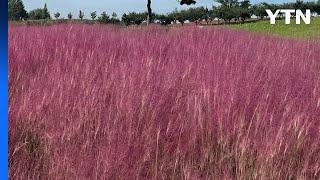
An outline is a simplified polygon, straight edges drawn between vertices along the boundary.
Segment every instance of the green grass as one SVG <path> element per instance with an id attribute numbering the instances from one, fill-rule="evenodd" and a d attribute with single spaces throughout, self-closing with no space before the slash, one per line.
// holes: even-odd
<path id="1" fill-rule="evenodd" d="M 273 35 L 277 35 L 281 36 L 307 39 L 310 38 L 320 38 L 320 18 L 316 17 L 311 20 L 311 24 L 307 25 L 302 21 L 303 22 L 299 25 L 295 25 L 295 19 L 291 19 L 291 24 L 287 25 L 284 22 L 284 20 L 277 20 L 277 21 L 275 25 L 271 25 L 269 20 L 261 21 L 253 23 L 238 24 L 230 25 L 233 28 L 237 28 L 255 32 Z"/>

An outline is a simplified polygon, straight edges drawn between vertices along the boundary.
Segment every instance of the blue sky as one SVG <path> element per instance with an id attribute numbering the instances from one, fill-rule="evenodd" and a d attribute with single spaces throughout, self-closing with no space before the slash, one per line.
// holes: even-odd
<path id="1" fill-rule="evenodd" d="M 60 12 L 63 18 L 67 15 L 71 11 L 74 15 L 75 18 L 80 10 L 84 11 L 86 18 L 90 18 L 90 12 L 97 11 L 98 15 L 105 10 L 108 14 L 115 12 L 120 16 L 125 12 L 136 11 L 146 11 L 146 0 L 23 0 L 25 6 L 28 11 L 37 8 L 43 7 L 44 4 L 47 3 L 50 13 L 52 14 L 56 12 Z M 177 0 L 152 0 L 152 8 L 154 12 L 160 13 L 164 13 L 172 11 L 176 8 L 180 9 L 189 7 L 187 5 L 181 6 Z M 212 0 L 198 0 L 196 6 L 207 6 L 208 8 L 212 6 L 214 1 Z M 279 3 L 283 2 L 296 1 L 294 0 L 269 0 L 266 2 L 275 3 Z M 252 3 L 262 2 L 264 0 L 251 0 Z"/>

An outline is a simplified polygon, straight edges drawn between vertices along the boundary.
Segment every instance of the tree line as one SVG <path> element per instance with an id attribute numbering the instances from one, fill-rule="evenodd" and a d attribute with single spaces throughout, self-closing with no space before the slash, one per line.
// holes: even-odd
<path id="1" fill-rule="evenodd" d="M 163 25 L 169 24 L 173 22 L 178 22 L 182 24 L 182 26 L 186 21 L 198 23 L 202 19 L 208 23 L 214 19 L 226 23 L 233 21 L 237 22 L 249 19 L 254 15 L 260 19 L 264 19 L 267 15 L 265 9 L 270 9 L 274 11 L 277 9 L 299 9 L 305 12 L 307 8 L 310 9 L 312 13 L 320 14 L 320 0 L 316 2 L 306 2 L 299 0 L 293 3 L 273 4 L 267 3 L 251 4 L 250 0 L 213 0 L 219 5 L 213 6 L 209 9 L 206 7 L 201 7 L 189 8 L 185 10 L 175 10 L 172 12 L 165 14 L 156 14 L 152 12 L 151 5 L 151 0 L 147 0 L 147 12 L 136 12 L 124 13 L 120 18 L 116 13 L 112 13 L 111 18 L 106 12 L 102 12 L 98 17 L 97 11 L 92 12 L 87 16 L 80 10 L 76 16 L 71 13 L 67 14 L 67 19 L 71 20 L 77 17 L 81 20 L 83 20 L 85 16 L 93 20 L 102 23 L 122 23 L 126 25 L 141 24 L 144 22 L 149 23 L 159 23 Z M 23 4 L 22 0 L 8 0 L 8 10 L 9 20 L 19 21 L 20 20 L 38 20 L 45 19 L 49 20 L 52 19 L 46 3 L 43 8 L 38 8 L 27 12 Z M 195 4 L 196 0 L 179 0 L 181 5 L 185 4 L 188 5 Z M 61 15 L 59 12 L 53 13 L 54 19 L 60 19 Z"/>

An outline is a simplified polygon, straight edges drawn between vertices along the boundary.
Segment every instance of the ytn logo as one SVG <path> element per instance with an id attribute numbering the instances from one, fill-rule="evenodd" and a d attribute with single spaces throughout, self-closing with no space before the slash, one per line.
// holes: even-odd
<path id="1" fill-rule="evenodd" d="M 270 18 L 270 22 L 271 24 L 275 24 L 276 20 L 276 17 L 280 14 L 278 13 L 283 13 L 285 17 L 285 24 L 290 24 L 291 15 L 294 13 L 295 13 L 296 20 L 296 24 L 300 24 L 301 22 L 301 20 L 302 18 L 305 24 L 310 24 L 311 20 L 311 13 L 310 9 L 307 9 L 305 15 L 301 10 L 289 9 L 278 9 L 273 15 L 273 13 L 270 9 L 266 9 L 266 11 L 268 15 Z"/>

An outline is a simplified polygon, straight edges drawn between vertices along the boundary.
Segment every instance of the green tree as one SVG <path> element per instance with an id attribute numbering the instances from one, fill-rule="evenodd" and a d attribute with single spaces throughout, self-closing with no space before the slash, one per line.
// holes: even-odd
<path id="1" fill-rule="evenodd" d="M 182 27 L 187 19 L 188 20 L 187 12 L 184 10 L 180 11 L 182 12 L 176 14 L 175 19 L 176 17 L 176 21 L 177 20 L 181 23 Z"/>
<path id="2" fill-rule="evenodd" d="M 221 6 L 227 7 L 230 8 L 237 7 L 239 4 L 238 0 L 214 0 L 218 3 L 222 5 Z"/>
<path id="3" fill-rule="evenodd" d="M 180 24 L 181 22 L 181 25 L 184 25 L 184 23 L 187 19 L 188 21 L 188 12 L 185 10 L 178 11 L 176 8 L 174 11 L 168 14 L 168 16 L 174 17 L 173 18 L 176 24 L 177 20 Z"/>
<path id="4" fill-rule="evenodd" d="M 57 20 L 60 16 L 60 13 L 58 12 L 54 14 L 54 16 Z"/>
<path id="5" fill-rule="evenodd" d="M 315 6 L 315 10 L 318 14 L 319 16 L 320 14 L 320 0 L 318 0 L 317 4 Z"/>
<path id="6" fill-rule="evenodd" d="M 43 11 L 42 14 L 42 19 L 51 19 L 51 17 L 47 7 L 47 5 L 45 2 L 44 8 L 41 10 Z"/>
<path id="7" fill-rule="evenodd" d="M 147 0 L 147 22 L 148 24 L 152 23 L 153 19 L 153 15 L 151 5 L 151 0 Z M 194 0 L 176 0 L 180 2 L 180 5 L 185 5 L 183 4 L 189 5 L 194 4 L 197 2 Z"/>
<path id="8" fill-rule="evenodd" d="M 155 14 L 155 19 L 159 21 L 161 25 L 167 25 L 171 23 L 173 20 L 174 22 L 174 17 L 169 15 L 161 14 L 157 14 L 156 16 Z"/>
<path id="9" fill-rule="evenodd" d="M 239 17 L 240 13 L 239 8 L 239 4 L 238 0 L 214 0 L 221 5 L 215 9 L 215 14 L 216 14 L 218 18 L 222 19 L 226 22 L 230 22 L 233 19 Z"/>
<path id="10" fill-rule="evenodd" d="M 239 12 L 239 17 L 243 22 L 246 18 L 247 19 L 251 17 L 253 13 L 252 12 L 250 0 L 245 0 L 241 2 L 240 1 Z"/>
<path id="11" fill-rule="evenodd" d="M 306 2 L 305 4 L 302 0 L 297 0 L 294 4 L 294 9 L 299 9 L 303 12 L 305 12 L 307 8 L 306 6 Z"/>
<path id="12" fill-rule="evenodd" d="M 30 14 L 28 15 L 30 20 L 37 20 L 44 19 L 43 13 L 43 9 L 39 8 L 32 10 L 28 13 Z"/>
<path id="13" fill-rule="evenodd" d="M 109 22 L 109 17 L 106 12 L 102 12 L 101 16 L 98 18 L 98 21 L 101 23 L 105 24 Z"/>
<path id="14" fill-rule="evenodd" d="M 219 25 L 220 21 L 216 13 L 217 13 L 216 9 L 217 7 L 216 6 L 212 6 L 212 8 L 213 9 L 209 10 L 208 14 L 210 19 L 212 19 L 212 20 L 216 18 L 218 18 L 218 23 Z"/>
<path id="15" fill-rule="evenodd" d="M 112 18 L 115 18 L 116 20 L 117 16 L 117 15 L 114 11 L 112 14 Z"/>
<path id="16" fill-rule="evenodd" d="M 132 19 L 134 24 L 139 25 L 144 21 L 147 19 L 147 14 L 145 13 L 132 13 L 128 15 L 132 17 L 130 18 Z M 153 17 L 153 14 L 150 16 Z"/>
<path id="17" fill-rule="evenodd" d="M 8 19 L 11 20 L 20 20 L 27 19 L 28 15 L 26 10 L 25 9 L 23 2 L 20 0 L 9 0 L 8 3 Z"/>
<path id="18" fill-rule="evenodd" d="M 68 18 L 70 21 L 73 17 L 73 16 L 71 12 L 70 13 L 69 12 L 67 16 Z"/>
<path id="19" fill-rule="evenodd" d="M 195 8 L 191 8 L 184 10 L 178 11 L 177 9 L 171 13 L 168 14 L 168 16 L 172 16 L 173 18 L 173 20 L 177 20 L 183 25 L 186 20 L 190 21 L 191 22 L 198 22 L 198 21 L 203 19 L 207 21 L 207 24 L 210 17 L 210 13 L 208 9 L 203 7 L 197 7 Z"/>
<path id="20" fill-rule="evenodd" d="M 123 23 L 126 25 L 134 24 L 139 25 L 144 21 L 147 20 L 148 14 L 149 13 L 141 13 L 131 12 L 127 14 L 125 14 L 127 13 L 123 14 L 122 19 Z M 152 16 L 155 16 L 155 14 L 152 14 Z"/>
<path id="21" fill-rule="evenodd" d="M 51 19 L 51 17 L 47 7 L 47 3 L 46 5 L 45 3 L 44 8 L 38 8 L 33 10 L 29 12 L 29 19 L 34 20 L 47 19 Z"/>
<path id="22" fill-rule="evenodd" d="M 202 19 L 207 20 L 208 20 L 209 16 L 209 10 L 207 8 L 201 7 L 197 7 L 195 8 L 190 8 L 186 10 L 182 11 L 185 15 L 184 15 L 186 20 L 188 20 L 192 22 L 194 22 Z"/>
<path id="23" fill-rule="evenodd" d="M 265 3 L 261 3 L 259 4 L 253 5 L 252 8 L 253 14 L 260 18 L 261 19 L 263 19 L 266 15 L 267 17 L 267 14 L 265 10 L 265 8 L 266 10 L 268 5 L 269 7 L 269 5 Z"/>
<path id="24" fill-rule="evenodd" d="M 83 20 L 84 16 L 84 11 L 83 13 L 80 9 L 78 17 L 82 20 Z"/>
<path id="25" fill-rule="evenodd" d="M 122 18 L 121 18 L 123 23 L 127 26 L 130 25 L 130 19 L 129 19 L 127 14 L 125 12 L 122 16 Z"/>
<path id="26" fill-rule="evenodd" d="M 307 2 L 306 1 L 305 6 L 306 9 L 310 9 L 311 13 L 317 13 L 317 11 L 318 7 L 316 6 L 318 6 L 316 2 Z"/>
<path id="27" fill-rule="evenodd" d="M 94 20 L 96 19 L 97 15 L 96 11 L 95 11 L 91 13 L 91 19 Z"/>
<path id="28" fill-rule="evenodd" d="M 111 16 L 110 22 L 114 24 L 121 22 L 120 21 L 117 17 L 117 15 L 114 11 Z"/>

